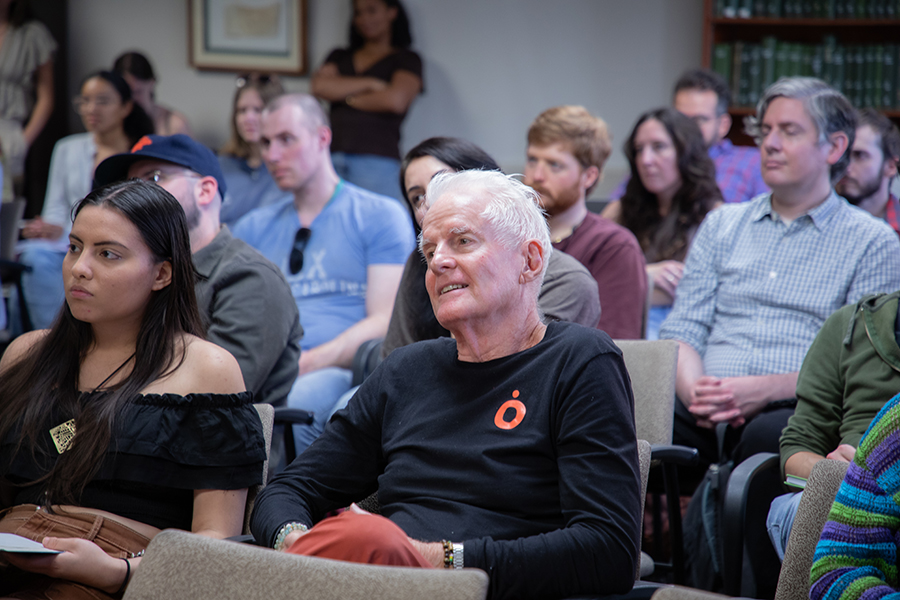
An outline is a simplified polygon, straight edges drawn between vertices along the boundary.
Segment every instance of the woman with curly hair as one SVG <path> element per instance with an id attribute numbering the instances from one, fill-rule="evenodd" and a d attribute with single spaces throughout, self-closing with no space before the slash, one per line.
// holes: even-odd
<path id="1" fill-rule="evenodd" d="M 611 202 L 604 210 L 603 215 L 630 229 L 638 239 L 646 259 L 648 278 L 653 287 L 650 316 L 647 327 L 647 339 L 656 339 L 660 325 L 670 311 L 675 295 L 675 291 L 683 273 L 685 259 L 694 235 L 706 214 L 722 202 L 722 196 L 715 180 L 715 167 L 708 155 L 699 129 L 692 120 L 671 108 L 662 108 L 649 111 L 640 116 L 623 148 L 631 169 L 631 178 L 621 199 Z"/>

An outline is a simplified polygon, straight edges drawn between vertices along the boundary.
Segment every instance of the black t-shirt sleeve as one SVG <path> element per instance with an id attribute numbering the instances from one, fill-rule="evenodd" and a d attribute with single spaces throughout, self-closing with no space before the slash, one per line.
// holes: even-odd
<path id="1" fill-rule="evenodd" d="M 423 68 L 421 59 L 417 53 L 407 50 L 397 52 L 396 59 L 395 70 L 404 70 L 412 73 L 421 79 L 423 75 Z"/>

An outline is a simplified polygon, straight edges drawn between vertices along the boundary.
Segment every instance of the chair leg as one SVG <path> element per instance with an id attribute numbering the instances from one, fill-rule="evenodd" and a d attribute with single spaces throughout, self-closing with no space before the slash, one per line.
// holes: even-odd
<path id="1" fill-rule="evenodd" d="M 663 468 L 664 482 L 666 494 L 671 546 L 671 558 L 673 574 L 675 584 L 683 585 L 685 581 L 685 564 L 683 535 L 681 519 L 681 511 L 680 492 L 677 474 L 677 465 L 670 463 L 664 463 Z"/>

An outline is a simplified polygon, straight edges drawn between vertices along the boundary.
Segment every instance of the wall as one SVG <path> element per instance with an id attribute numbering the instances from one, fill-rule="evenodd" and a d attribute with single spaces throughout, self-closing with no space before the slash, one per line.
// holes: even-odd
<path id="1" fill-rule="evenodd" d="M 404 0 L 413 25 L 414 45 L 425 61 L 425 94 L 414 103 L 403 128 L 403 151 L 432 135 L 454 135 L 468 138 L 488 150 L 507 171 L 522 171 L 524 160 L 525 133 L 531 120 L 546 107 L 564 103 L 581 104 L 608 121 L 614 138 L 614 150 L 605 178 L 595 195 L 601 196 L 616 183 L 627 166 L 620 148 L 638 114 L 649 108 L 668 103 L 672 84 L 682 70 L 700 65 L 703 0 L 434 0 Z M 69 90 L 74 96 L 80 81 L 89 71 L 108 66 L 120 52 L 136 48 L 150 55 L 159 79 L 157 98 L 162 103 L 179 109 L 187 115 L 198 139 L 216 148 L 226 139 L 235 75 L 194 70 L 188 65 L 186 0 L 69 0 L 70 41 Z M 309 63 L 315 69 L 331 48 L 345 43 L 351 11 L 350 0 L 308 0 Z M 284 80 L 290 91 L 307 91 L 309 80 L 305 77 Z"/>

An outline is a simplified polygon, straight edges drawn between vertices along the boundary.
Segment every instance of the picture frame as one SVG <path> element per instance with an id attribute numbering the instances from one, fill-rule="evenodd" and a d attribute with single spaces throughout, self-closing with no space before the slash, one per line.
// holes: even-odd
<path id="1" fill-rule="evenodd" d="M 199 70 L 225 71 L 238 73 L 251 72 L 275 73 L 295 76 L 307 74 L 307 0 L 188 0 L 189 63 L 192 67 Z"/>

